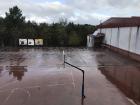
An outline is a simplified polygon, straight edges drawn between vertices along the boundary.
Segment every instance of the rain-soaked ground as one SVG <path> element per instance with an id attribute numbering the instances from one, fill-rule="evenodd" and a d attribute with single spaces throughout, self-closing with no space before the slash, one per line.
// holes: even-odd
<path id="1" fill-rule="evenodd" d="M 133 89 L 130 91 L 135 91 L 138 95 L 134 98 L 138 99 L 140 94 L 140 83 L 139 85 L 140 78 L 139 63 L 128 59 L 113 52 L 104 49 L 102 50 L 95 50 L 83 48 L 53 48 L 33 49 L 1 49 L 0 52 L 0 105 L 133 105 L 134 103 L 121 91 L 116 87 L 118 86 L 109 81 L 108 77 L 115 81 L 115 80 L 123 84 L 127 87 Z M 86 97 L 82 103 L 81 96 L 81 91 L 82 75 L 80 71 L 67 65 L 63 66 L 63 55 L 62 53 L 65 49 L 66 57 L 66 61 L 77 66 L 85 71 L 85 95 Z M 118 79 L 112 79 L 113 77 Z"/>

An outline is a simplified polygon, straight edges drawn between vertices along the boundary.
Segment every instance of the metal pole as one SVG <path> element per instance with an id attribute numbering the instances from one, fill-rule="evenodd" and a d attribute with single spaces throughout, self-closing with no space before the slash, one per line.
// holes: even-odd
<path id="1" fill-rule="evenodd" d="M 65 52 L 63 50 L 64 62 L 64 66 L 65 68 L 65 63 L 77 69 L 82 72 L 82 89 L 81 93 L 83 100 L 85 98 L 84 91 L 84 84 L 85 80 L 84 82 L 85 78 L 85 71 L 69 63 L 65 61 Z"/>
<path id="2" fill-rule="evenodd" d="M 84 88 L 84 84 L 85 80 L 84 82 L 85 78 L 84 80 L 85 73 L 86 72 L 82 71 L 83 75 L 82 86 L 82 98 L 85 98 L 84 91 L 85 90 Z"/>
<path id="3" fill-rule="evenodd" d="M 82 98 L 85 98 L 84 91 L 84 83 L 85 71 L 71 64 L 67 62 L 63 62 L 81 71 L 83 76 L 82 77 L 82 93 L 81 91 Z"/>
<path id="4" fill-rule="evenodd" d="M 64 67 L 65 69 L 65 53 L 63 49 L 63 59 L 64 63 L 63 61 Z"/>

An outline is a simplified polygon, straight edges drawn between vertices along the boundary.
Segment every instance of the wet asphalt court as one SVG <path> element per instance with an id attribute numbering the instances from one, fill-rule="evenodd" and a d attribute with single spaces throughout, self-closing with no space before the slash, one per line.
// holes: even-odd
<path id="1" fill-rule="evenodd" d="M 124 94 L 103 75 L 99 69 L 99 65 L 119 65 L 123 64 L 130 65 L 137 64 L 137 62 L 130 62 L 125 58 L 107 50 L 101 50 L 93 51 L 92 49 L 80 48 L 49 48 L 39 49 L 7 49 L 1 50 L 0 55 L 0 105 L 133 105 Z M 62 53 L 65 49 L 66 57 L 66 61 L 79 67 L 85 71 L 85 93 L 86 97 L 82 103 L 81 97 L 81 93 L 82 73 L 76 69 L 67 65 L 63 66 L 63 55 Z"/>

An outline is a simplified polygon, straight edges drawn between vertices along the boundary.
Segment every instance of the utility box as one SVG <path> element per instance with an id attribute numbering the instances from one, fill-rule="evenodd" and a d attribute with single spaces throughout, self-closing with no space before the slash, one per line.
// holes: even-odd
<path id="1" fill-rule="evenodd" d="M 96 48 L 100 48 L 103 43 L 105 36 L 106 35 L 102 33 L 98 33 L 96 36 L 93 36 L 93 47 Z"/>

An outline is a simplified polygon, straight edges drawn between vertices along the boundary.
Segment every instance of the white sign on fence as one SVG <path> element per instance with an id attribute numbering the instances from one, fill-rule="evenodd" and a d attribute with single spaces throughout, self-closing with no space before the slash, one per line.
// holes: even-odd
<path id="1" fill-rule="evenodd" d="M 27 45 L 27 39 L 19 39 L 19 45 Z"/>
<path id="2" fill-rule="evenodd" d="M 35 45 L 43 45 L 43 39 L 35 39 Z"/>
<path id="3" fill-rule="evenodd" d="M 30 46 L 34 46 L 34 39 L 28 39 L 28 45 Z"/>

